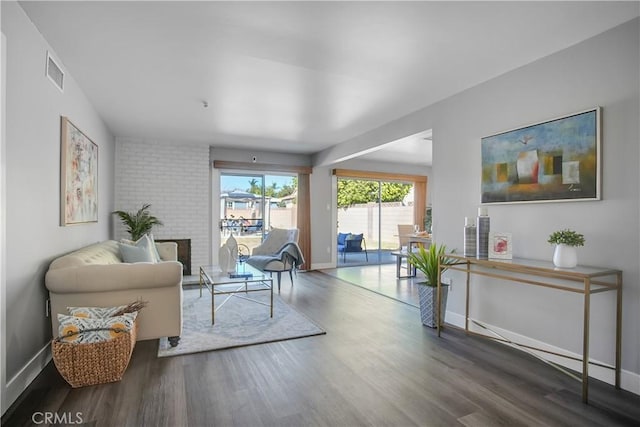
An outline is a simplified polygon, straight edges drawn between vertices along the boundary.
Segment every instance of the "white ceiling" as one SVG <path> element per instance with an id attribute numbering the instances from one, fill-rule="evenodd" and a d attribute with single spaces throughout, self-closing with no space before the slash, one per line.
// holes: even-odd
<path id="1" fill-rule="evenodd" d="M 134 2 L 29 2 L 21 5 L 116 136 L 206 143 L 210 145 L 301 153 L 313 153 L 348 140 L 461 91 L 602 32 L 639 15 L 637 2 L 218 2 L 209 1 L 187 2 L 150 1 Z M 372 156 L 390 160 L 389 150 L 406 161 L 416 157 L 401 150 L 406 141 L 390 145 Z M 430 144 L 421 135 L 410 144 Z"/>

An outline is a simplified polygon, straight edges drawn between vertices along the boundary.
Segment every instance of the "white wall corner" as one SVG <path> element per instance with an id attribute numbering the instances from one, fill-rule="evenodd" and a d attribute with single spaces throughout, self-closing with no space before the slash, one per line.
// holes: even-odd
<path id="1" fill-rule="evenodd" d="M 1 102 L 0 109 L 1 113 L 0 128 L 0 353 L 0 411 L 3 415 L 8 408 L 10 402 L 7 398 L 6 367 L 6 284 L 6 201 L 6 181 L 5 176 L 6 166 L 6 96 L 6 37 L 4 33 L 0 33 L 1 37 L 1 66 L 0 70 L 1 94 L 0 98 Z"/>
<path id="2" fill-rule="evenodd" d="M 35 379 L 42 371 L 52 359 L 51 347 L 48 343 L 34 356 L 27 363 L 14 377 L 7 381 L 4 399 L 9 406 L 18 399 L 20 395 Z M 3 408 L 3 415 L 8 408 Z"/>

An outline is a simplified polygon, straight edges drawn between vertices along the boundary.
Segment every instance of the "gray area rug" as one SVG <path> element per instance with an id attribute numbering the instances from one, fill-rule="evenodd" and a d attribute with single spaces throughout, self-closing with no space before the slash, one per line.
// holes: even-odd
<path id="1" fill-rule="evenodd" d="M 175 348 L 169 345 L 167 338 L 160 338 L 158 357 L 165 357 L 266 343 L 325 334 L 326 332 L 306 317 L 287 304 L 274 293 L 274 318 L 270 318 L 269 307 L 236 297 L 230 298 L 216 313 L 216 325 L 211 325 L 211 293 L 204 288 L 202 297 L 199 297 L 199 290 L 186 290 L 183 294 L 183 328 L 180 343 Z M 249 297 L 268 304 L 269 298 L 269 291 L 250 293 Z M 216 296 L 216 306 L 223 302 L 226 296 Z"/>

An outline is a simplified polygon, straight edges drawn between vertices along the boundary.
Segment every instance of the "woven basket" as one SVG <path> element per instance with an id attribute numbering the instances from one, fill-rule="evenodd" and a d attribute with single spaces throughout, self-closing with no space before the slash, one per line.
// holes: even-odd
<path id="1" fill-rule="evenodd" d="M 74 388 L 112 382 L 120 381 L 129 363 L 132 351 L 135 345 L 137 334 L 137 324 L 135 323 L 130 332 L 125 332 L 112 339 L 103 342 L 91 343 L 69 343 L 57 338 L 52 341 L 53 360 L 62 377 Z"/>

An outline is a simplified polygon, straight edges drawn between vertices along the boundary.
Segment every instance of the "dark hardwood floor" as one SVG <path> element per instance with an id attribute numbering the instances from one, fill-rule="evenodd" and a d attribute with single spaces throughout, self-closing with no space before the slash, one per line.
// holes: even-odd
<path id="1" fill-rule="evenodd" d="M 589 406 L 581 403 L 579 383 L 524 353 L 487 340 L 467 336 L 451 327 L 438 339 L 434 330 L 421 325 L 417 308 L 349 284 L 322 272 L 299 273 L 292 288 L 283 280 L 282 298 L 315 321 L 327 331 L 327 335 L 242 348 L 160 359 L 156 358 L 157 340 L 138 342 L 122 382 L 71 390 L 51 363 L 1 421 L 3 426 L 33 426 L 32 417 L 35 412 L 79 413 L 86 426 L 450 426 L 521 426 L 597 426 L 640 425 L 640 397 L 594 380 L 591 384 Z"/>

